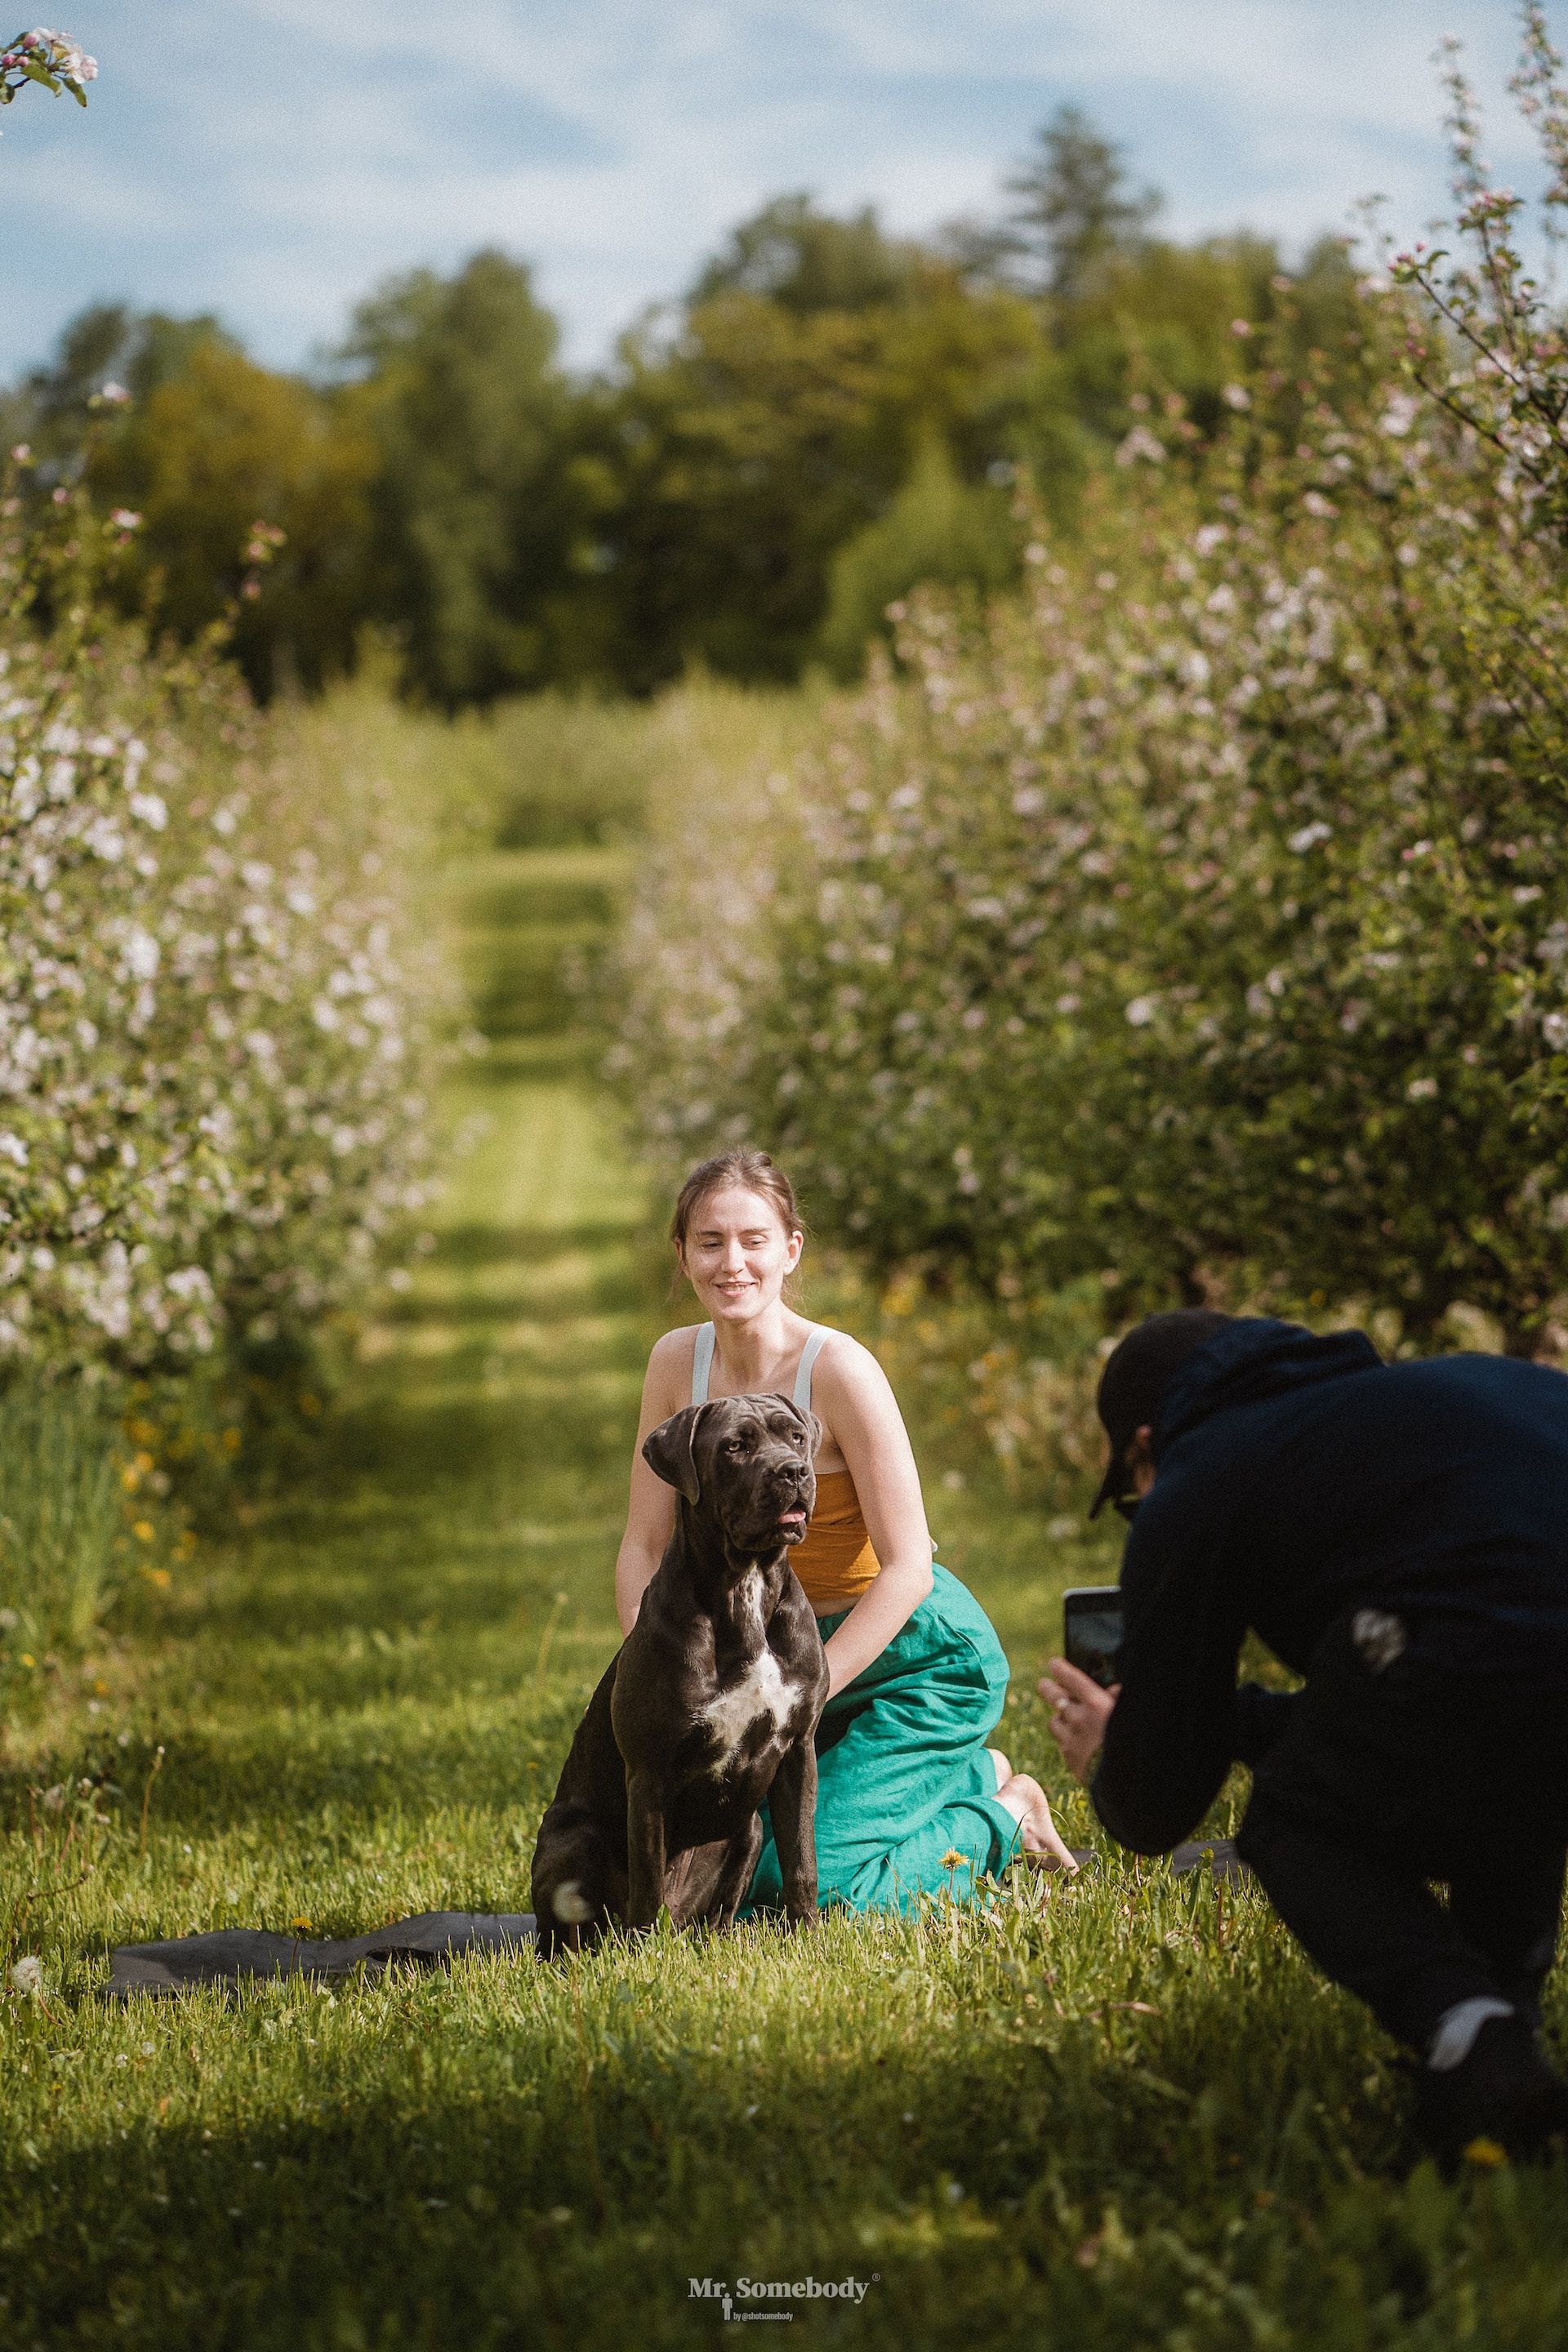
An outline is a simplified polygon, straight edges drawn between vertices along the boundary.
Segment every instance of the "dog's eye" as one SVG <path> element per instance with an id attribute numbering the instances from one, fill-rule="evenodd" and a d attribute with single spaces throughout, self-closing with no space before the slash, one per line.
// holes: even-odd
<path id="1" fill-rule="evenodd" d="M 723 1449 L 726 1454 L 734 1454 L 745 1451 L 745 1441 L 738 1437 L 734 1437 L 725 1442 Z"/>

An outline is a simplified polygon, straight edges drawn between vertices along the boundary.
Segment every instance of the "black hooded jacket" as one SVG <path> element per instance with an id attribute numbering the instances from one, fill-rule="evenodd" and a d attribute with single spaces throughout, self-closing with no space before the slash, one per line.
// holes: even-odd
<path id="1" fill-rule="evenodd" d="M 1238 1651 L 1250 1627 L 1293 1672 L 1305 1675 L 1318 1643 L 1345 1612 L 1367 1604 L 1397 1612 L 1408 1630 L 1412 1654 L 1443 1666 L 1568 1688 L 1568 1376 L 1500 1356 L 1459 1355 L 1386 1364 L 1359 1331 L 1321 1338 L 1277 1319 L 1238 1318 L 1182 1364 L 1164 1397 L 1151 1438 L 1157 1482 L 1142 1505 L 1123 1555 L 1121 1685 L 1090 1793 L 1110 1835 L 1137 1852 L 1163 1853 L 1194 1830 L 1235 1760 L 1255 1761 L 1293 1702 L 1236 1682 Z"/>

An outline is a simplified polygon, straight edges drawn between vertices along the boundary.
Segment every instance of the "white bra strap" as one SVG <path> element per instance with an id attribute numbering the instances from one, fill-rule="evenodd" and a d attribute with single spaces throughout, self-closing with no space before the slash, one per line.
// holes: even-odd
<path id="1" fill-rule="evenodd" d="M 691 1402 L 694 1406 L 705 1403 L 709 1401 L 710 1373 L 716 1338 L 715 1326 L 710 1321 L 698 1328 L 694 1349 L 691 1391 Z"/>
<path id="2" fill-rule="evenodd" d="M 694 1347 L 691 1391 L 691 1404 L 698 1405 L 708 1402 L 716 1338 L 715 1326 L 710 1322 L 698 1328 Z M 812 1371 L 816 1358 L 830 1333 L 826 1327 L 813 1327 L 803 1349 L 794 1388 L 793 1402 L 799 1410 L 808 1412 L 811 1408 Z"/>
<path id="3" fill-rule="evenodd" d="M 814 1327 L 805 1343 L 794 1389 L 793 1401 L 798 1410 L 808 1412 L 811 1408 L 812 1373 L 815 1361 L 829 1333 L 826 1327 Z"/>

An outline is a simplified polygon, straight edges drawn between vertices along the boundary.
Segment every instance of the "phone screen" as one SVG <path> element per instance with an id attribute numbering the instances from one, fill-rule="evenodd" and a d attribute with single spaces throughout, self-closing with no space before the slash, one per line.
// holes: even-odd
<path id="1" fill-rule="evenodd" d="M 1122 1636 L 1122 1614 L 1120 1590 L 1114 1587 L 1076 1589 L 1066 1595 L 1064 1606 L 1064 1655 L 1068 1661 L 1106 1688 L 1117 1681 L 1117 1660 Z"/>

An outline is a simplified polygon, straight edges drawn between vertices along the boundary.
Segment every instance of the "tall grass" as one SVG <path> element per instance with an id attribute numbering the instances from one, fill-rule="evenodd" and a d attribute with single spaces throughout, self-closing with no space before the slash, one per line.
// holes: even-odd
<path id="1" fill-rule="evenodd" d="M 449 845 L 484 851 L 611 846 L 629 842 L 663 811 L 702 803 L 724 781 L 786 761 L 808 743 L 823 698 L 819 689 L 750 689 L 697 674 L 652 702 L 611 701 L 552 691 L 510 700 L 448 720 L 397 703 L 383 665 L 373 658 L 359 675 L 298 715 L 298 737 L 371 778 L 395 801 L 440 824 Z"/>
<path id="2" fill-rule="evenodd" d="M 125 1532 L 121 1446 L 103 1401 L 94 1390 L 27 1372 L 17 1377 L 0 1395 L 0 1617 L 6 1653 L 32 1654 L 84 1640 L 110 1597 L 118 1569 L 117 1551 Z"/>

